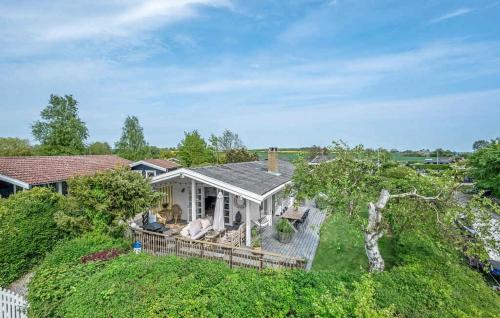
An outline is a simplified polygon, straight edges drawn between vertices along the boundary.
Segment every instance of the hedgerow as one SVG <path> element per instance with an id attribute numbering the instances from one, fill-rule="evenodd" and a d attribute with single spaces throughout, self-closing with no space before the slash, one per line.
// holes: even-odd
<path id="1" fill-rule="evenodd" d="M 375 298 L 379 306 L 393 305 L 396 313 L 403 317 L 497 317 L 500 312 L 500 300 L 484 281 L 483 276 L 462 264 L 458 255 L 451 252 L 444 242 L 416 233 L 410 233 L 400 237 L 396 249 L 398 264 L 388 271 L 374 276 L 376 283 Z"/>
<path id="2" fill-rule="evenodd" d="M 128 241 L 121 239 L 113 239 L 105 235 L 93 233 L 89 233 L 81 237 L 68 241 L 60 242 L 46 258 L 37 270 L 29 286 L 28 298 L 30 305 L 29 310 L 30 317 L 65 317 L 60 312 L 60 304 L 73 293 L 76 287 L 82 284 L 85 280 L 98 271 L 106 264 L 103 262 L 91 262 L 83 265 L 81 258 L 85 256 L 99 251 L 113 248 L 121 250 L 125 250 L 129 245 Z"/>
<path id="3" fill-rule="evenodd" d="M 54 221 L 54 214 L 63 208 L 64 197 L 46 188 L 37 187 L 31 190 L 18 193 L 0 201 L 0 286 L 6 286 L 27 272 L 43 258 L 64 235 L 57 227 Z"/>
<path id="4" fill-rule="evenodd" d="M 174 257 L 159 257 L 143 254 L 138 255 L 131 253 L 121 255 L 112 260 L 92 262 L 84 264 L 79 261 L 82 255 L 93 253 L 97 247 L 92 242 L 93 248 L 82 249 L 83 238 L 77 242 L 68 242 L 58 247 L 37 272 L 29 288 L 30 317 L 224 317 L 305 317 L 309 316 L 364 317 L 390 317 L 391 309 L 378 309 L 373 296 L 374 288 L 372 279 L 368 276 L 363 277 L 337 274 L 330 272 L 277 271 L 270 270 L 262 272 L 249 269 L 230 269 L 226 264 L 196 259 L 182 259 Z M 78 250 L 70 259 L 57 255 L 72 250 Z M 112 244 L 101 244 L 98 248 L 109 249 Z"/>

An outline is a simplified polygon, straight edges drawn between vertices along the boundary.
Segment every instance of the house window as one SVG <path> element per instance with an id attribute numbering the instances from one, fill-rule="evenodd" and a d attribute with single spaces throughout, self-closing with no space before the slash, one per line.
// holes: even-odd
<path id="1" fill-rule="evenodd" d="M 267 214 L 268 208 L 268 200 L 266 199 L 261 203 L 260 208 L 260 210 L 266 214 Z"/>
<path id="2" fill-rule="evenodd" d="M 198 186 L 196 190 L 196 209 L 197 219 L 205 217 L 204 216 L 204 206 L 203 208 L 204 202 L 204 187 L 202 186 Z"/>
<path id="3" fill-rule="evenodd" d="M 154 170 L 145 170 L 145 177 L 150 178 L 155 177 L 156 175 L 156 171 Z"/>
<path id="4" fill-rule="evenodd" d="M 230 205 L 231 200 L 230 199 L 230 195 L 228 192 L 224 191 L 223 194 L 223 209 L 224 219 L 224 223 L 228 225 L 232 225 Z"/>

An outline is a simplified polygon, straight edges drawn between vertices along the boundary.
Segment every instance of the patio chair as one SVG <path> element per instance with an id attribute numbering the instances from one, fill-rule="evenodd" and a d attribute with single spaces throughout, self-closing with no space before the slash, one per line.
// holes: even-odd
<path id="1" fill-rule="evenodd" d="M 266 215 L 261 218 L 255 221 L 256 220 L 252 220 L 252 222 L 256 225 L 260 227 L 264 227 L 272 225 L 272 215 Z"/>
<path id="2" fill-rule="evenodd" d="M 174 222 L 176 225 L 182 214 L 182 210 L 180 206 L 178 204 L 174 204 L 172 207 L 172 211 Z"/>
<path id="3" fill-rule="evenodd" d="M 245 238 L 245 223 L 242 223 L 236 230 L 232 230 L 226 231 L 226 234 L 220 239 L 220 243 L 227 244 L 233 246 L 238 247 L 242 245 Z"/>
<path id="4" fill-rule="evenodd" d="M 310 209 L 307 209 L 304 213 L 300 220 L 297 220 L 295 223 L 296 228 L 298 229 L 299 226 L 303 227 L 307 219 Z"/>

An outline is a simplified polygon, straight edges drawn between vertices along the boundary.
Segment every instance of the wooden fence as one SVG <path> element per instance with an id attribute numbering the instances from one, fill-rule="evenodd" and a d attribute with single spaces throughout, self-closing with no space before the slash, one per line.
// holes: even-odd
<path id="1" fill-rule="evenodd" d="M 22 296 L 15 293 L 9 290 L 0 287 L 0 318 L 27 318 L 27 301 Z"/>
<path id="2" fill-rule="evenodd" d="M 306 260 L 279 254 L 262 251 L 255 251 L 250 249 L 222 244 L 184 238 L 179 236 L 173 237 L 162 234 L 147 231 L 139 229 L 132 229 L 134 242 L 138 241 L 142 243 L 142 251 L 156 255 L 175 255 L 181 257 L 196 257 L 204 259 L 224 261 L 231 267 L 255 268 L 261 270 L 265 268 L 288 269 L 305 269 L 306 264 Z"/>

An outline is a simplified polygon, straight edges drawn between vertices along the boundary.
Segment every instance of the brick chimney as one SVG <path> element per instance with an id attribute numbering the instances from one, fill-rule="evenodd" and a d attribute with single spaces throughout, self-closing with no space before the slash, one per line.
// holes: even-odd
<path id="1" fill-rule="evenodd" d="M 276 147 L 270 147 L 268 151 L 268 163 L 267 161 L 268 171 L 270 173 L 279 174 L 278 154 L 278 148 Z"/>

